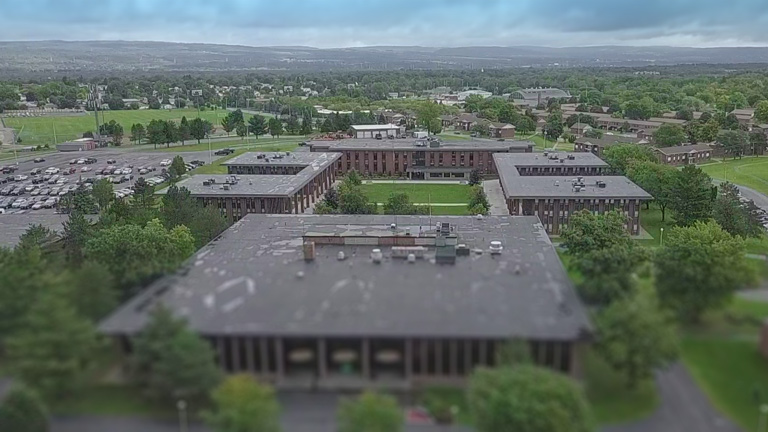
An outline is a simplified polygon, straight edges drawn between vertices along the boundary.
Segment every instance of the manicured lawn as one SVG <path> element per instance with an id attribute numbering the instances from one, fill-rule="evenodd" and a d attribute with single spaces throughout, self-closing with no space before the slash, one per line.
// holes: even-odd
<path id="1" fill-rule="evenodd" d="M 768 235 L 765 234 L 758 238 L 750 238 L 746 240 L 746 249 L 748 253 L 768 255 Z"/>
<path id="2" fill-rule="evenodd" d="M 758 391 L 764 404 L 768 397 L 768 365 L 759 352 L 756 339 L 743 340 L 712 337 L 685 337 L 682 343 L 682 359 L 700 386 L 718 408 L 747 431 L 757 431 L 758 413 L 758 405 L 753 397 Z"/>
<path id="3" fill-rule="evenodd" d="M 244 148 L 236 150 L 235 152 L 227 156 L 220 157 L 219 159 L 214 160 L 212 164 L 207 164 L 197 168 L 190 172 L 190 174 L 227 174 L 227 168 L 221 164 L 241 154 L 251 151 L 261 151 L 265 152 L 282 151 L 292 151 L 296 149 L 297 145 L 292 143 L 287 143 L 285 144 L 273 144 L 251 149 Z"/>
<path id="4" fill-rule="evenodd" d="M 222 140 L 213 140 L 210 146 L 211 150 L 216 150 L 224 148 L 230 148 L 237 149 L 242 148 L 253 149 L 253 151 L 269 151 L 262 148 L 266 146 L 272 146 L 276 144 L 290 144 L 295 148 L 302 141 L 307 138 L 294 136 L 275 138 L 264 138 L 256 139 L 251 137 L 249 142 L 233 135 L 232 139 Z M 168 148 L 159 145 L 156 151 L 169 152 L 178 152 L 207 151 L 209 148 L 207 140 L 201 140 L 201 144 L 197 144 L 195 140 L 187 142 L 184 146 L 178 145 Z M 155 150 L 154 146 L 143 144 L 141 145 L 149 150 Z"/>
<path id="5" fill-rule="evenodd" d="M 81 116 L 7 118 L 3 119 L 7 127 L 11 127 L 19 131 L 24 127 L 20 135 L 23 145 L 39 145 L 59 143 L 68 140 L 80 138 L 85 131 L 93 131 L 95 127 L 95 116 L 93 112 L 89 112 Z M 130 126 L 136 123 L 142 123 L 146 125 L 151 119 L 172 120 L 180 120 L 184 115 L 189 120 L 198 116 L 197 109 L 176 109 L 174 110 L 137 110 L 103 111 L 103 121 L 108 122 L 114 120 L 123 125 L 126 142 L 130 133 Z M 227 115 L 227 110 L 200 111 L 200 117 L 209 120 L 216 126 L 220 126 L 220 119 Z M 102 122 L 102 111 L 99 115 L 100 124 Z M 246 114 L 246 118 L 251 116 Z"/>
<path id="6" fill-rule="evenodd" d="M 668 232 L 669 229 L 674 226 L 671 216 L 671 212 L 667 209 L 665 221 L 662 222 L 661 217 L 661 212 L 653 202 L 648 210 L 643 203 L 640 213 L 640 219 L 641 227 L 651 235 L 654 239 L 641 240 L 637 240 L 642 244 L 649 247 L 659 247 L 661 240 L 661 228 Z"/>
<path id="7" fill-rule="evenodd" d="M 469 140 L 472 138 L 467 134 L 461 134 L 447 133 L 448 132 L 439 134 L 439 137 L 444 140 L 448 141 L 455 140 Z"/>
<path id="8" fill-rule="evenodd" d="M 470 195 L 470 186 L 458 184 L 437 184 L 415 183 L 394 183 L 364 183 L 362 186 L 363 190 L 372 202 L 382 203 L 387 201 L 391 193 L 407 193 L 413 203 L 468 203 Z"/>
<path id="9" fill-rule="evenodd" d="M 760 157 L 745 157 L 741 159 L 726 159 L 718 163 L 717 162 L 699 166 L 714 179 L 726 180 L 739 185 L 743 185 L 765 194 L 768 194 L 768 156 Z"/>
<path id="10" fill-rule="evenodd" d="M 585 385 L 588 398 L 591 404 L 596 421 L 601 425 L 623 423 L 642 418 L 652 413 L 658 403 L 658 398 L 653 380 L 648 379 L 640 383 L 636 389 L 632 390 L 627 388 L 621 376 L 610 368 L 600 357 L 590 350 L 585 357 Z"/>
<path id="11" fill-rule="evenodd" d="M 176 412 L 175 406 L 163 406 L 149 400 L 135 387 L 120 385 L 94 385 L 84 389 L 74 396 L 60 399 L 49 408 L 53 413 L 59 415 L 113 415 L 159 417 L 165 417 L 172 418 Z"/>

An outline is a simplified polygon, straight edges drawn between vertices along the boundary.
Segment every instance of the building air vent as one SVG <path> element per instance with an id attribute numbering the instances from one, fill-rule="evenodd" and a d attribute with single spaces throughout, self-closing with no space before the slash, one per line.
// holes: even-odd
<path id="1" fill-rule="evenodd" d="M 470 252 L 470 251 L 469 247 L 465 244 L 458 244 L 456 248 L 456 255 L 459 256 L 469 256 Z"/>
<path id="2" fill-rule="evenodd" d="M 568 157 L 569 160 L 575 160 L 575 155 L 569 154 Z"/>
<path id="3" fill-rule="evenodd" d="M 373 262 L 377 264 L 381 263 L 383 256 L 381 249 L 373 249 L 371 252 L 371 258 Z"/>
<path id="4" fill-rule="evenodd" d="M 310 241 L 311 242 L 305 242 L 303 245 L 303 250 L 304 260 L 307 261 L 313 261 L 315 258 L 315 243 Z"/>
<path id="5" fill-rule="evenodd" d="M 410 263 L 415 263 L 416 259 L 416 255 L 412 254 L 408 254 L 407 258 L 407 262 Z"/>
<path id="6" fill-rule="evenodd" d="M 345 259 L 346 257 L 344 252 L 343 251 L 339 251 L 337 255 L 337 259 L 340 261 L 346 260 Z"/>
<path id="7" fill-rule="evenodd" d="M 391 250 L 392 254 L 392 258 L 406 258 L 410 255 L 413 255 L 418 258 L 424 258 L 427 251 L 426 247 L 420 246 L 393 246 Z"/>
<path id="8" fill-rule="evenodd" d="M 560 159 L 560 161 L 558 162 L 562 163 L 560 164 L 565 163 L 565 159 Z"/>
<path id="9" fill-rule="evenodd" d="M 491 241 L 490 246 L 490 252 L 492 255 L 501 254 L 503 247 L 501 241 Z"/>
<path id="10" fill-rule="evenodd" d="M 603 181 L 597 181 L 596 183 L 598 188 L 604 188 L 606 187 L 606 183 Z"/>
<path id="11" fill-rule="evenodd" d="M 230 190 L 230 185 L 228 184 L 224 184 L 222 187 L 223 190 Z"/>

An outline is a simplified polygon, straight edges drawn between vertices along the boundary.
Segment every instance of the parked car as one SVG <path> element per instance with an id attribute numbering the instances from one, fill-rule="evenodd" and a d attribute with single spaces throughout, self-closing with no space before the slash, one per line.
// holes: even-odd
<path id="1" fill-rule="evenodd" d="M 71 159 L 69 162 L 69 164 L 75 164 L 77 163 L 77 159 Z"/>
<path id="2" fill-rule="evenodd" d="M 43 206 L 44 202 L 40 201 L 38 201 L 33 204 L 31 208 L 33 210 L 38 210 L 43 208 Z"/>
<path id="3" fill-rule="evenodd" d="M 217 151 L 213 153 L 216 155 L 227 155 L 231 154 L 235 152 L 235 150 L 230 148 L 225 148 L 223 149 L 217 150 Z"/>
<path id="4" fill-rule="evenodd" d="M 37 175 L 42 173 L 42 169 L 40 168 L 35 168 L 30 171 L 30 175 Z"/>
<path id="5" fill-rule="evenodd" d="M 85 161 L 86 164 L 93 164 L 97 162 L 97 160 L 96 158 L 88 157 L 90 158 L 86 158 Z"/>
<path id="6" fill-rule="evenodd" d="M 60 169 L 55 167 L 50 167 L 45 170 L 45 174 L 51 174 L 49 175 L 58 174 L 60 171 Z"/>
<path id="7" fill-rule="evenodd" d="M 0 190 L 0 195 L 9 195 L 12 189 L 12 186 L 8 186 Z"/>
<path id="8" fill-rule="evenodd" d="M 41 157 L 38 157 L 33 159 L 33 163 L 40 163 L 45 162 L 45 159 Z"/>
<path id="9" fill-rule="evenodd" d="M 116 162 L 116 160 L 114 159 L 109 159 L 105 162 L 108 164 L 115 164 Z"/>
<path id="10" fill-rule="evenodd" d="M 85 166 L 80 169 L 81 172 L 86 172 L 90 171 L 90 167 L 86 166 Z"/>
<path id="11" fill-rule="evenodd" d="M 20 208 L 21 204 L 22 204 L 26 201 L 23 199 L 16 199 L 11 206 L 11 208 Z"/>
<path id="12" fill-rule="evenodd" d="M 24 188 L 25 192 L 31 192 L 38 188 L 38 186 L 30 184 L 31 185 L 28 185 Z"/>
<path id="13" fill-rule="evenodd" d="M 169 159 L 165 159 L 160 162 L 160 166 L 164 166 L 163 167 L 171 165 L 172 161 Z M 218 153 L 219 152 L 215 153 L 218 154 Z"/>
<path id="14" fill-rule="evenodd" d="M 51 208 L 55 206 L 57 202 L 58 201 L 54 198 L 49 198 L 43 203 L 43 207 L 46 208 Z"/>
<path id="15" fill-rule="evenodd" d="M 49 184 L 56 184 L 56 183 L 60 177 L 59 175 L 52 175 L 47 182 Z"/>
<path id="16" fill-rule="evenodd" d="M 29 177 L 26 175 L 16 175 L 14 178 L 14 180 L 18 182 L 21 181 L 26 181 Z"/>

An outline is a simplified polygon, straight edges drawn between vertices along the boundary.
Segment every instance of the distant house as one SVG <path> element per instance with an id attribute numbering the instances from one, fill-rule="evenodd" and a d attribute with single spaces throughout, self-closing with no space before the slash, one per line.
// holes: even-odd
<path id="1" fill-rule="evenodd" d="M 439 116 L 443 128 L 446 128 L 454 126 L 454 122 L 456 121 L 458 117 L 457 116 L 449 115 L 443 115 Z"/>
<path id="2" fill-rule="evenodd" d="M 589 152 L 601 157 L 605 148 L 618 144 L 622 144 L 626 143 L 633 144 L 648 144 L 649 140 L 642 138 L 628 137 L 617 135 L 607 135 L 607 134 L 600 138 L 594 138 L 582 137 L 577 139 L 574 144 L 574 151 L 579 152 Z"/>
<path id="3" fill-rule="evenodd" d="M 542 103 L 546 104 L 551 99 L 557 99 L 570 98 L 571 96 L 569 92 L 556 88 L 540 88 L 531 88 L 519 90 L 511 93 L 510 97 L 516 105 L 522 106 L 535 107 Z"/>
<path id="4" fill-rule="evenodd" d="M 354 132 L 356 138 L 372 138 L 383 139 L 391 136 L 395 137 L 399 136 L 401 131 L 399 126 L 392 124 L 385 124 L 383 125 L 352 125 L 351 128 Z"/>
<path id="5" fill-rule="evenodd" d="M 572 133 L 579 136 L 592 129 L 592 128 L 589 124 L 583 123 L 575 123 L 569 128 L 571 133 Z"/>
<path id="6" fill-rule="evenodd" d="M 653 149 L 657 154 L 659 163 L 670 165 L 675 165 L 698 164 L 706 162 L 711 159 L 713 152 L 712 146 L 708 144 L 690 144 L 684 145 L 660 148 Z"/>
<path id="7" fill-rule="evenodd" d="M 514 138 L 515 136 L 516 128 L 513 124 L 505 123 L 492 122 L 489 126 L 489 133 L 490 137 L 495 138 Z"/>
<path id="8" fill-rule="evenodd" d="M 455 128 L 467 131 L 469 131 L 474 125 L 478 124 L 480 119 L 474 114 L 469 113 L 465 113 L 458 116 L 454 123 Z"/>
<path id="9" fill-rule="evenodd" d="M 134 99 L 130 98 L 128 99 L 122 99 L 123 103 L 125 107 L 130 107 L 130 105 L 134 103 L 139 104 L 142 102 L 138 99 Z"/>

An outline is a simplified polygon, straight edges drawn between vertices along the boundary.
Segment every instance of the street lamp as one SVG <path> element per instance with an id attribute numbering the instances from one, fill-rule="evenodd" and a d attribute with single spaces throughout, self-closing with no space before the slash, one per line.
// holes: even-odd
<path id="1" fill-rule="evenodd" d="M 184 400 L 179 400 L 176 405 L 179 413 L 179 426 L 180 432 L 187 432 L 188 428 L 187 427 L 187 415 L 186 411 L 187 405 Z"/>
<path id="2" fill-rule="evenodd" d="M 664 227 L 660 228 L 660 246 L 663 246 L 663 239 Z"/>

